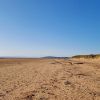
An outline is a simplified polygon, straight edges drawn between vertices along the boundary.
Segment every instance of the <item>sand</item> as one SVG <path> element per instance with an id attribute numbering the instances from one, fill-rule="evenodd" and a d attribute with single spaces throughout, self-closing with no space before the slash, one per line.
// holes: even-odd
<path id="1" fill-rule="evenodd" d="M 76 59 L 78 60 L 72 59 L 68 60 L 64 59 L 0 59 L 0 100 L 100 100 L 100 60 L 87 60 L 89 59 L 84 60 Z"/>

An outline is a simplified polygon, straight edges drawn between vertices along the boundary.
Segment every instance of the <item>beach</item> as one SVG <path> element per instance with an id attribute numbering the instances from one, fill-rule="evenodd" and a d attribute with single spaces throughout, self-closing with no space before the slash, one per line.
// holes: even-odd
<path id="1" fill-rule="evenodd" d="M 43 58 L 33 59 L 23 58 L 15 59 L 12 58 L 8 59 L 0 59 L 0 100 L 100 100 L 100 59 L 91 60 L 89 59 L 51 59 Z"/>

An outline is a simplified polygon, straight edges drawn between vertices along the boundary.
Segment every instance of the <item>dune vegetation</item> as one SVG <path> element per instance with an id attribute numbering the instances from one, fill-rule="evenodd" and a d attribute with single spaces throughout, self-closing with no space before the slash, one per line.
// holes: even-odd
<path id="1" fill-rule="evenodd" d="M 89 55 L 78 55 L 71 57 L 74 58 L 84 58 L 89 59 L 87 58 L 91 59 L 100 58 L 100 54 L 93 54 Z"/>

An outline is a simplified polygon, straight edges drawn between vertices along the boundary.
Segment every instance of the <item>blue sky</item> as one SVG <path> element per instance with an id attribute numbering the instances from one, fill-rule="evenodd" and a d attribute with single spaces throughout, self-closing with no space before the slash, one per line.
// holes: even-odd
<path id="1" fill-rule="evenodd" d="M 100 0 L 0 0 L 0 56 L 21 56 L 30 57 L 51 56 L 70 56 L 78 54 L 85 54 L 100 53 Z"/>

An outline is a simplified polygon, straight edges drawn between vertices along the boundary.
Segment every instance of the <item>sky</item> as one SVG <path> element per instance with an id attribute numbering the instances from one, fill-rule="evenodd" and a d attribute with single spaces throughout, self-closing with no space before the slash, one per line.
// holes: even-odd
<path id="1" fill-rule="evenodd" d="M 96 54 L 100 53 L 100 0 L 0 0 L 0 56 L 23 57 L 32 57 L 53 56 L 71 56 L 79 54 Z"/>

